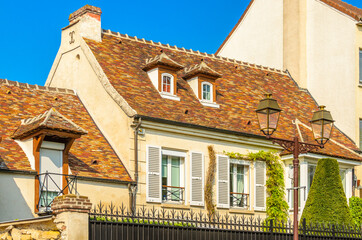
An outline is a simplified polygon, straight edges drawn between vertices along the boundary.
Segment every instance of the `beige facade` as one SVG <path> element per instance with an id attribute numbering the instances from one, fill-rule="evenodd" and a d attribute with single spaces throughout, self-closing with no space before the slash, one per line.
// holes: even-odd
<path id="1" fill-rule="evenodd" d="M 266 11 L 262 5 L 267 0 L 254 0 L 233 33 L 225 41 L 219 50 L 217 55 L 243 60 L 253 58 L 253 63 L 274 67 L 277 62 L 278 67 L 288 70 L 300 87 L 308 89 L 319 105 L 327 105 L 336 121 L 335 125 L 359 145 L 360 140 L 359 125 L 359 120 L 362 119 L 361 89 L 359 85 L 359 51 L 362 47 L 361 34 L 361 28 L 354 18 L 319 0 L 284 0 L 277 3 L 279 11 Z M 276 41 L 268 41 L 268 31 L 260 32 L 259 29 L 263 29 L 265 21 L 258 21 L 261 19 L 270 19 L 269 21 L 276 24 L 275 29 L 284 28 L 280 33 L 283 38 Z M 238 49 L 241 45 L 246 49 L 271 49 L 265 54 L 258 54 L 258 51 L 248 50 L 232 53 L 232 49 Z M 362 171 L 360 167 L 356 171 L 358 179 L 362 180 Z M 281 43 L 283 51 L 278 51 L 274 54 L 274 47 L 279 48 Z M 240 34 L 246 31 L 253 31 L 254 34 Z"/>
<path id="2" fill-rule="evenodd" d="M 20 173 L 6 172 L 0 172 L 0 187 L 1 191 L 0 206 L 0 221 L 9 221 L 19 219 L 28 219 L 37 216 L 34 209 L 35 203 L 34 188 L 35 190 L 35 175 Z M 128 186 L 125 184 L 121 184 L 116 182 L 89 180 L 78 180 L 77 187 L 77 192 L 82 195 L 88 196 L 92 203 L 97 204 L 101 202 L 105 204 L 110 204 L 111 202 L 115 204 L 121 202 L 128 206 L 129 201 L 128 192 Z"/>

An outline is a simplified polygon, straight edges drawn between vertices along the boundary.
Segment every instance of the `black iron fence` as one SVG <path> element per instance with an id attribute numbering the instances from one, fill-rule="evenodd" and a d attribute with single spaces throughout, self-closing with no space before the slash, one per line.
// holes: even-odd
<path id="1" fill-rule="evenodd" d="M 92 209 L 89 218 L 89 239 L 94 240 L 102 240 L 106 239 L 115 240 L 201 240 L 225 239 L 230 240 L 242 239 L 249 240 L 293 240 L 293 227 L 291 221 L 285 222 L 275 222 L 271 220 L 268 221 L 260 217 L 237 215 L 221 214 L 217 212 L 212 216 L 205 214 L 201 211 L 168 210 L 143 207 L 138 208 L 133 214 L 123 205 L 116 207 L 112 204 L 109 206 L 105 206 L 100 203 Z M 315 240 L 319 239 L 328 240 L 353 240 L 362 239 L 362 228 L 355 226 L 348 226 L 328 224 L 307 225 L 303 220 L 299 228 L 299 239 L 304 240 Z"/>
<path id="2" fill-rule="evenodd" d="M 47 173 L 42 173 L 38 175 L 40 187 L 39 185 L 40 192 L 39 190 L 40 194 L 38 204 L 38 209 L 40 213 L 51 213 L 51 205 L 55 197 L 59 196 L 64 194 L 65 189 L 68 189 L 68 194 L 78 194 L 77 189 L 77 176 L 73 175 L 67 175 L 63 174 L 53 173 L 45 172 Z M 64 188 L 62 183 L 65 178 L 66 183 Z"/>

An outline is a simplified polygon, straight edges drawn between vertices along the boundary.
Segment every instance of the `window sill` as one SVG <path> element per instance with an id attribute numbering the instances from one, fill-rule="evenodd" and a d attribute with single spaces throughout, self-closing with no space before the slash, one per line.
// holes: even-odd
<path id="1" fill-rule="evenodd" d="M 214 102 L 204 101 L 206 100 L 200 100 L 201 104 L 203 104 L 205 106 L 217 108 L 220 108 L 220 105 Z"/>
<path id="2" fill-rule="evenodd" d="M 255 212 L 251 210 L 247 209 L 238 208 L 232 207 L 231 209 L 230 207 L 229 213 L 242 214 L 255 214 Z"/>
<path id="3" fill-rule="evenodd" d="M 190 208 L 190 206 L 185 205 L 182 203 L 176 203 L 178 202 L 173 203 L 167 202 L 168 203 L 163 203 L 161 204 L 161 208 L 179 209 L 189 210 Z"/>
<path id="4" fill-rule="evenodd" d="M 359 83 L 358 86 L 360 88 L 362 88 L 362 83 Z"/>
<path id="5" fill-rule="evenodd" d="M 166 94 L 161 92 L 160 94 L 162 98 L 164 98 L 172 100 L 180 101 L 180 97 L 176 96 L 177 95 Z"/>

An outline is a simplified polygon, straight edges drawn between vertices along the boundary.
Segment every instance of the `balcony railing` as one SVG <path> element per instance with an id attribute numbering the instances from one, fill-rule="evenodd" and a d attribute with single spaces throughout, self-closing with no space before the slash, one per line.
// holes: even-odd
<path id="1" fill-rule="evenodd" d="M 162 200 L 166 202 L 167 201 L 179 202 L 183 202 L 184 200 L 184 187 L 180 187 L 170 186 L 163 185 L 162 188 Z"/>
<path id="2" fill-rule="evenodd" d="M 45 172 L 47 173 L 42 173 L 36 176 L 39 178 L 39 195 L 38 208 L 39 212 L 44 213 L 51 213 L 51 205 L 55 197 L 65 194 L 64 193 L 67 188 L 69 194 L 78 194 L 77 189 L 77 176 L 73 175 L 68 175 L 55 173 L 51 173 Z M 62 183 L 64 178 L 66 182 L 64 189 Z"/>
<path id="3" fill-rule="evenodd" d="M 249 194 L 245 193 L 230 192 L 230 205 L 233 207 L 248 208 L 249 206 Z"/>

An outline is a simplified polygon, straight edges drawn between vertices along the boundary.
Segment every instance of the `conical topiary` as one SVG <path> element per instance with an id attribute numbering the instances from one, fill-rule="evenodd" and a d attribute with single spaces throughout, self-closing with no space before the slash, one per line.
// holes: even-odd
<path id="1" fill-rule="evenodd" d="M 352 224 L 352 217 L 347 202 L 340 175 L 338 162 L 334 159 L 325 158 L 327 159 L 320 159 L 318 163 L 311 187 L 308 196 L 301 219 L 305 218 L 308 223 L 329 223 L 348 224 Z"/>

